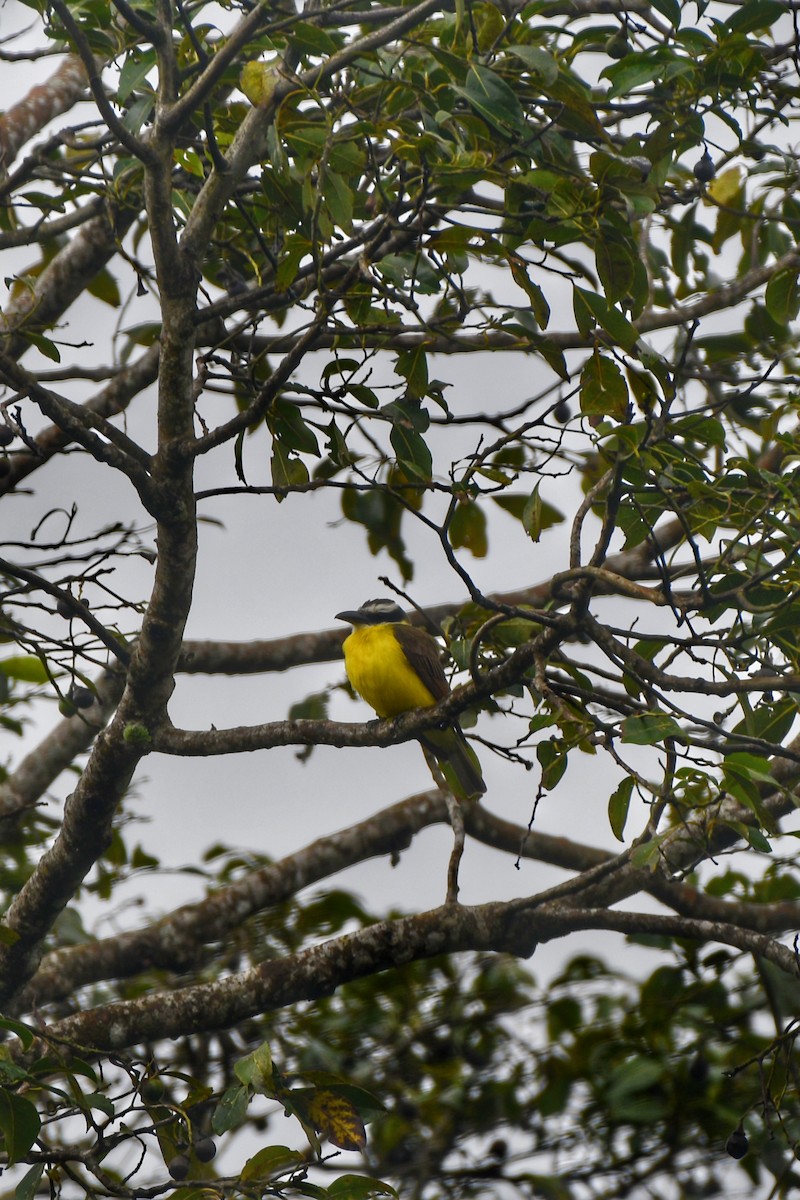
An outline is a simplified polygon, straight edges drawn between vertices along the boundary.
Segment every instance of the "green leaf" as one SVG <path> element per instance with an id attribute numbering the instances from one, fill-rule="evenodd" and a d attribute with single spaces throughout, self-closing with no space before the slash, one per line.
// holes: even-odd
<path id="1" fill-rule="evenodd" d="M 539 75 L 546 85 L 554 83 L 559 73 L 559 68 L 556 59 L 546 50 L 539 46 L 527 45 L 516 45 L 508 47 L 507 52 L 520 60 L 533 72 Z"/>
<path id="2" fill-rule="evenodd" d="M 580 396 L 581 411 L 587 415 L 609 416 L 621 421 L 627 418 L 629 400 L 627 386 L 621 370 L 614 361 L 596 351 L 582 369 Z"/>
<path id="3" fill-rule="evenodd" d="M 563 513 L 540 497 L 539 486 L 538 482 L 530 496 L 514 493 L 498 493 L 490 498 L 502 509 L 520 521 L 532 540 L 537 541 L 542 531 L 562 522 L 564 518 Z"/>
<path id="4" fill-rule="evenodd" d="M 19 1039 L 23 1050 L 27 1051 L 34 1042 L 37 1032 L 21 1022 L 11 1019 L 13 1018 L 0 1017 L 0 1028 L 12 1033 Z"/>
<path id="5" fill-rule="evenodd" d="M 697 69 L 694 59 L 678 57 L 672 48 L 628 53 L 621 61 L 606 67 L 601 71 L 601 78 L 607 78 L 612 82 L 606 97 L 610 100 L 629 94 L 643 84 L 671 80 L 694 73 Z"/>
<path id="6" fill-rule="evenodd" d="M 628 242 L 614 235 L 613 231 L 606 228 L 605 233 L 595 245 L 595 258 L 597 269 L 607 300 L 612 304 L 626 296 L 633 290 L 636 262 L 634 247 Z M 605 228 L 601 223 L 601 236 Z"/>
<path id="7" fill-rule="evenodd" d="M 328 1195 L 336 1200 L 369 1200 L 373 1197 L 382 1196 L 396 1197 L 398 1193 L 388 1184 L 377 1179 L 351 1174 L 346 1174 L 341 1176 L 332 1183 L 328 1189 Z"/>
<path id="8" fill-rule="evenodd" d="M 391 429 L 390 440 L 398 461 L 409 474 L 428 481 L 432 478 L 432 458 L 430 450 L 422 437 L 412 428 L 396 425 Z"/>
<path id="9" fill-rule="evenodd" d="M 234 1066 L 234 1073 L 241 1082 L 253 1091 L 268 1095 L 274 1095 L 273 1062 L 269 1043 L 264 1042 L 248 1055 L 238 1060 Z"/>
<path id="10" fill-rule="evenodd" d="M 508 261 L 514 280 L 525 292 L 531 302 L 531 310 L 539 327 L 544 330 L 549 323 L 550 315 L 550 309 L 541 288 L 534 282 L 529 277 L 526 263 L 516 255 L 508 255 Z"/>
<path id="11" fill-rule="evenodd" d="M 589 313 L 624 350 L 628 352 L 632 351 L 639 339 L 638 329 L 617 309 L 609 305 L 605 299 L 596 293 L 576 287 L 574 297 L 577 318 L 577 296 L 579 295 Z"/>
<path id="12" fill-rule="evenodd" d="M 24 329 L 19 332 L 24 338 L 40 351 L 46 358 L 57 363 L 61 363 L 61 357 L 60 352 L 56 344 L 50 339 L 38 333 L 33 332 L 27 329 Z"/>
<path id="13" fill-rule="evenodd" d="M 448 528 L 450 544 L 455 549 L 463 548 L 469 550 L 475 558 L 485 558 L 488 552 L 487 522 L 483 509 L 473 501 L 467 501 L 458 504 Z"/>
<path id="14" fill-rule="evenodd" d="M 0 660 L 0 672 L 7 677 L 23 682 L 42 684 L 48 682 L 49 676 L 44 664 L 41 659 L 33 655 L 19 655 Z"/>
<path id="15" fill-rule="evenodd" d="M 311 1183 L 307 1180 L 298 1179 L 293 1181 L 293 1188 L 300 1194 L 311 1198 L 311 1200 L 328 1200 L 329 1194 L 328 1189 Z"/>
<path id="16" fill-rule="evenodd" d="M 43 1173 L 45 1164 L 42 1161 L 33 1165 L 26 1173 L 17 1185 L 14 1194 L 14 1200 L 33 1200 L 37 1193 L 40 1180 Z"/>
<path id="17" fill-rule="evenodd" d="M 96 274 L 87 288 L 89 293 L 111 307 L 119 307 L 122 301 L 117 281 L 107 268 L 104 268 Z"/>
<path id="18" fill-rule="evenodd" d="M 301 700 L 290 705 L 287 716 L 290 721 L 309 719 L 321 720 L 327 719 L 329 712 L 329 695 L 326 691 L 311 694 Z"/>
<path id="19" fill-rule="evenodd" d="M 115 1112 L 114 1105 L 110 1098 L 103 1094 L 96 1092 L 90 1093 L 83 1093 L 79 1099 L 80 1107 L 89 1110 L 96 1110 L 101 1112 L 108 1117 L 113 1119 Z"/>
<path id="20" fill-rule="evenodd" d="M 246 1161 L 240 1175 L 241 1182 L 262 1181 L 272 1178 L 279 1174 L 301 1167 L 304 1158 L 299 1152 L 283 1146 L 270 1146 L 262 1149 Z"/>
<path id="21" fill-rule="evenodd" d="M 616 1101 L 651 1088 L 663 1078 L 665 1070 L 664 1064 L 660 1061 L 637 1056 L 614 1068 L 609 1079 L 609 1099 Z"/>
<path id="22" fill-rule="evenodd" d="M 564 774 L 568 763 L 568 756 L 560 739 L 552 738 L 537 745 L 537 757 L 542 769 L 541 786 L 547 790 L 553 790 Z"/>
<path id="23" fill-rule="evenodd" d="M 659 713 L 646 713 L 628 717 L 623 722 L 621 728 L 621 735 L 623 742 L 636 745 L 657 745 L 665 740 L 673 737 L 682 738 L 682 731 L 680 726 L 674 718 L 667 714 Z"/>
<path id="24" fill-rule="evenodd" d="M 271 458 L 271 475 L 273 485 L 277 488 L 284 488 L 305 485 L 309 480 L 309 473 L 304 463 L 285 447 L 285 445 L 276 437 L 273 441 L 273 450 Z M 276 499 L 280 503 L 285 497 L 277 494 Z"/>
<path id="25" fill-rule="evenodd" d="M 566 381 L 570 379 L 570 374 L 563 351 L 554 343 L 545 337 L 537 339 L 531 339 L 532 344 L 537 351 L 557 376 Z"/>
<path id="26" fill-rule="evenodd" d="M 375 409 L 379 408 L 379 400 L 375 392 L 365 385 L 352 383 L 347 384 L 347 392 L 368 408 Z"/>
<path id="27" fill-rule="evenodd" d="M 729 31 L 743 34 L 767 29 L 779 19 L 787 10 L 787 5 L 780 0 L 749 0 L 730 16 L 725 24 Z"/>
<path id="28" fill-rule="evenodd" d="M 348 186 L 342 175 L 329 170 L 324 177 L 323 196 L 329 212 L 336 225 L 346 232 L 351 232 L 353 225 L 354 197 L 352 189 Z"/>
<path id="29" fill-rule="evenodd" d="M 283 250 L 275 276 L 275 287 L 278 292 L 285 292 L 295 280 L 299 266 L 303 258 L 310 254 L 312 247 L 311 242 L 304 235 L 293 233 L 287 236 L 284 242 Z"/>
<path id="30" fill-rule="evenodd" d="M 723 772 L 738 778 L 752 781 L 759 784 L 764 784 L 773 789 L 779 785 L 769 770 L 769 763 L 761 756 L 743 751 L 737 751 L 726 756 L 723 762 Z"/>
<path id="31" fill-rule="evenodd" d="M 404 378 L 407 383 L 407 395 L 415 399 L 421 399 L 426 393 L 429 379 L 426 352 L 424 346 L 420 345 L 399 352 L 395 364 L 395 373 Z"/>
<path id="32" fill-rule="evenodd" d="M 432 476 L 432 455 L 422 436 L 429 426 L 430 420 L 428 413 L 419 403 L 410 398 L 405 398 L 384 406 L 383 411 L 391 416 L 393 426 L 390 435 L 390 440 L 398 460 L 409 477 L 429 480 Z"/>
<path id="33" fill-rule="evenodd" d="M 525 503 L 522 513 L 521 520 L 526 533 L 530 536 L 533 542 L 538 542 L 542 531 L 543 504 L 540 495 L 540 483 L 537 482 L 530 496 Z"/>
<path id="34" fill-rule="evenodd" d="M 27 1154 L 40 1131 L 41 1123 L 35 1105 L 25 1098 L 0 1087 L 0 1131 L 2 1131 L 8 1163 L 12 1165 Z"/>
<path id="35" fill-rule="evenodd" d="M 467 100 L 474 109 L 491 125 L 505 135 L 524 132 L 526 126 L 523 110 L 516 94 L 500 75 L 486 67 L 472 62 L 467 76 L 465 88 L 455 87 L 453 90 Z"/>
<path id="36" fill-rule="evenodd" d="M 742 831 L 743 835 L 754 850 L 763 853 L 772 854 L 772 846 L 760 829 L 754 826 L 742 825 Z"/>
<path id="37" fill-rule="evenodd" d="M 233 1086 L 224 1093 L 216 1107 L 212 1120 L 212 1129 L 215 1134 L 220 1135 L 242 1124 L 245 1118 L 250 1098 L 250 1090 L 244 1086 Z"/>
<path id="38" fill-rule="evenodd" d="M 678 0 L 651 0 L 652 7 L 669 21 L 675 29 L 679 28 L 681 21 L 681 17 L 682 7 Z"/>
<path id="39" fill-rule="evenodd" d="M 624 841 L 624 830 L 628 815 L 630 802 L 634 784 L 633 778 L 625 777 L 609 799 L 609 820 L 612 831 L 617 840 Z"/>
<path id="40" fill-rule="evenodd" d="M 772 277 L 767 285 L 765 295 L 765 305 L 770 316 L 781 325 L 796 319 L 800 310 L 800 291 L 798 287 L 798 270 L 782 270 Z"/>
<path id="41" fill-rule="evenodd" d="M 298 406 L 293 402 L 278 398 L 273 404 L 268 417 L 268 425 L 271 431 L 287 449 L 317 456 L 321 453 L 315 432 L 304 419 Z"/>
<path id="42" fill-rule="evenodd" d="M 117 96 L 117 102 L 122 106 L 126 106 L 129 99 L 134 91 L 138 90 L 145 81 L 147 75 L 155 66 L 156 59 L 155 50 L 149 50 L 144 53 L 139 52 L 129 54 L 125 60 L 119 74 Z M 152 89 L 148 83 L 147 90 L 152 93 Z"/>
<path id="43" fill-rule="evenodd" d="M 669 834 L 665 832 L 657 835 L 649 840 L 634 847 L 631 853 L 631 863 L 634 868 L 639 869 L 647 868 L 654 870 L 660 860 L 660 849 L 663 842 Z"/>
<path id="44" fill-rule="evenodd" d="M 298 48 L 304 51 L 327 56 L 335 52 L 339 47 L 341 43 L 326 31 L 307 22 L 292 22 L 291 29 L 291 42 Z"/>

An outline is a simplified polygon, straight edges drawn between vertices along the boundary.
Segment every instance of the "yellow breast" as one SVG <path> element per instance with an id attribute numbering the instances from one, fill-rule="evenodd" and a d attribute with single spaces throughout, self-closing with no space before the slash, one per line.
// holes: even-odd
<path id="1" fill-rule="evenodd" d="M 432 694 L 410 667 L 390 624 L 359 627 L 344 641 L 343 648 L 347 675 L 353 687 L 381 718 L 393 717 L 414 708 L 431 706 L 436 702 Z"/>

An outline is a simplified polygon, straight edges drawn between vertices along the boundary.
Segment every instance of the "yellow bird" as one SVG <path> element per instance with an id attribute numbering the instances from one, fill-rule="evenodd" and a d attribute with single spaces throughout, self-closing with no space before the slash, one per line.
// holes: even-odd
<path id="1" fill-rule="evenodd" d="M 376 599 L 365 602 L 359 609 L 337 613 L 337 618 L 353 625 L 353 631 L 344 641 L 343 648 L 347 675 L 355 691 L 383 718 L 391 718 L 412 709 L 431 707 L 448 695 L 450 690 L 440 659 L 438 646 L 434 638 L 422 629 L 412 626 L 400 606 L 390 599 Z M 451 791 L 458 799 L 467 800 L 483 794 L 486 790 L 477 756 L 467 742 L 459 725 L 455 722 L 447 728 L 426 730 L 418 739 L 437 762 Z"/>

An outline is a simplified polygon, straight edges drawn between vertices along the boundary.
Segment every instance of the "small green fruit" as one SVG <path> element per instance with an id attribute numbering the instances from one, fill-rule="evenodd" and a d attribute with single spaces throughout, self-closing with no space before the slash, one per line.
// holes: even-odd
<path id="1" fill-rule="evenodd" d="M 151 1077 L 142 1085 L 140 1094 L 145 1104 L 155 1104 L 162 1100 L 165 1093 L 165 1088 L 161 1079 L 157 1077 Z"/>
<path id="2" fill-rule="evenodd" d="M 766 152 L 765 148 L 759 143 L 752 139 L 747 139 L 742 144 L 741 148 L 743 153 L 747 154 L 752 160 L 758 162 L 762 161 L 765 156 Z"/>
<path id="3" fill-rule="evenodd" d="M 631 52 L 631 45 L 624 33 L 620 32 L 610 36 L 605 45 L 605 50 L 608 56 L 616 60 L 621 60 Z"/>

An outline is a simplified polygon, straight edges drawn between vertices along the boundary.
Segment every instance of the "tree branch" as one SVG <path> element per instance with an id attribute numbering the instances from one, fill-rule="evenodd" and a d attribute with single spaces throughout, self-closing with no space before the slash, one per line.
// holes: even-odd
<path id="1" fill-rule="evenodd" d="M 21 147 L 57 116 L 69 110 L 80 98 L 86 88 L 87 78 L 83 64 L 77 55 L 68 55 L 53 74 L 45 83 L 34 86 L 23 100 L 11 107 L 0 116 L 0 166 L 7 171 L 19 152 Z"/>

